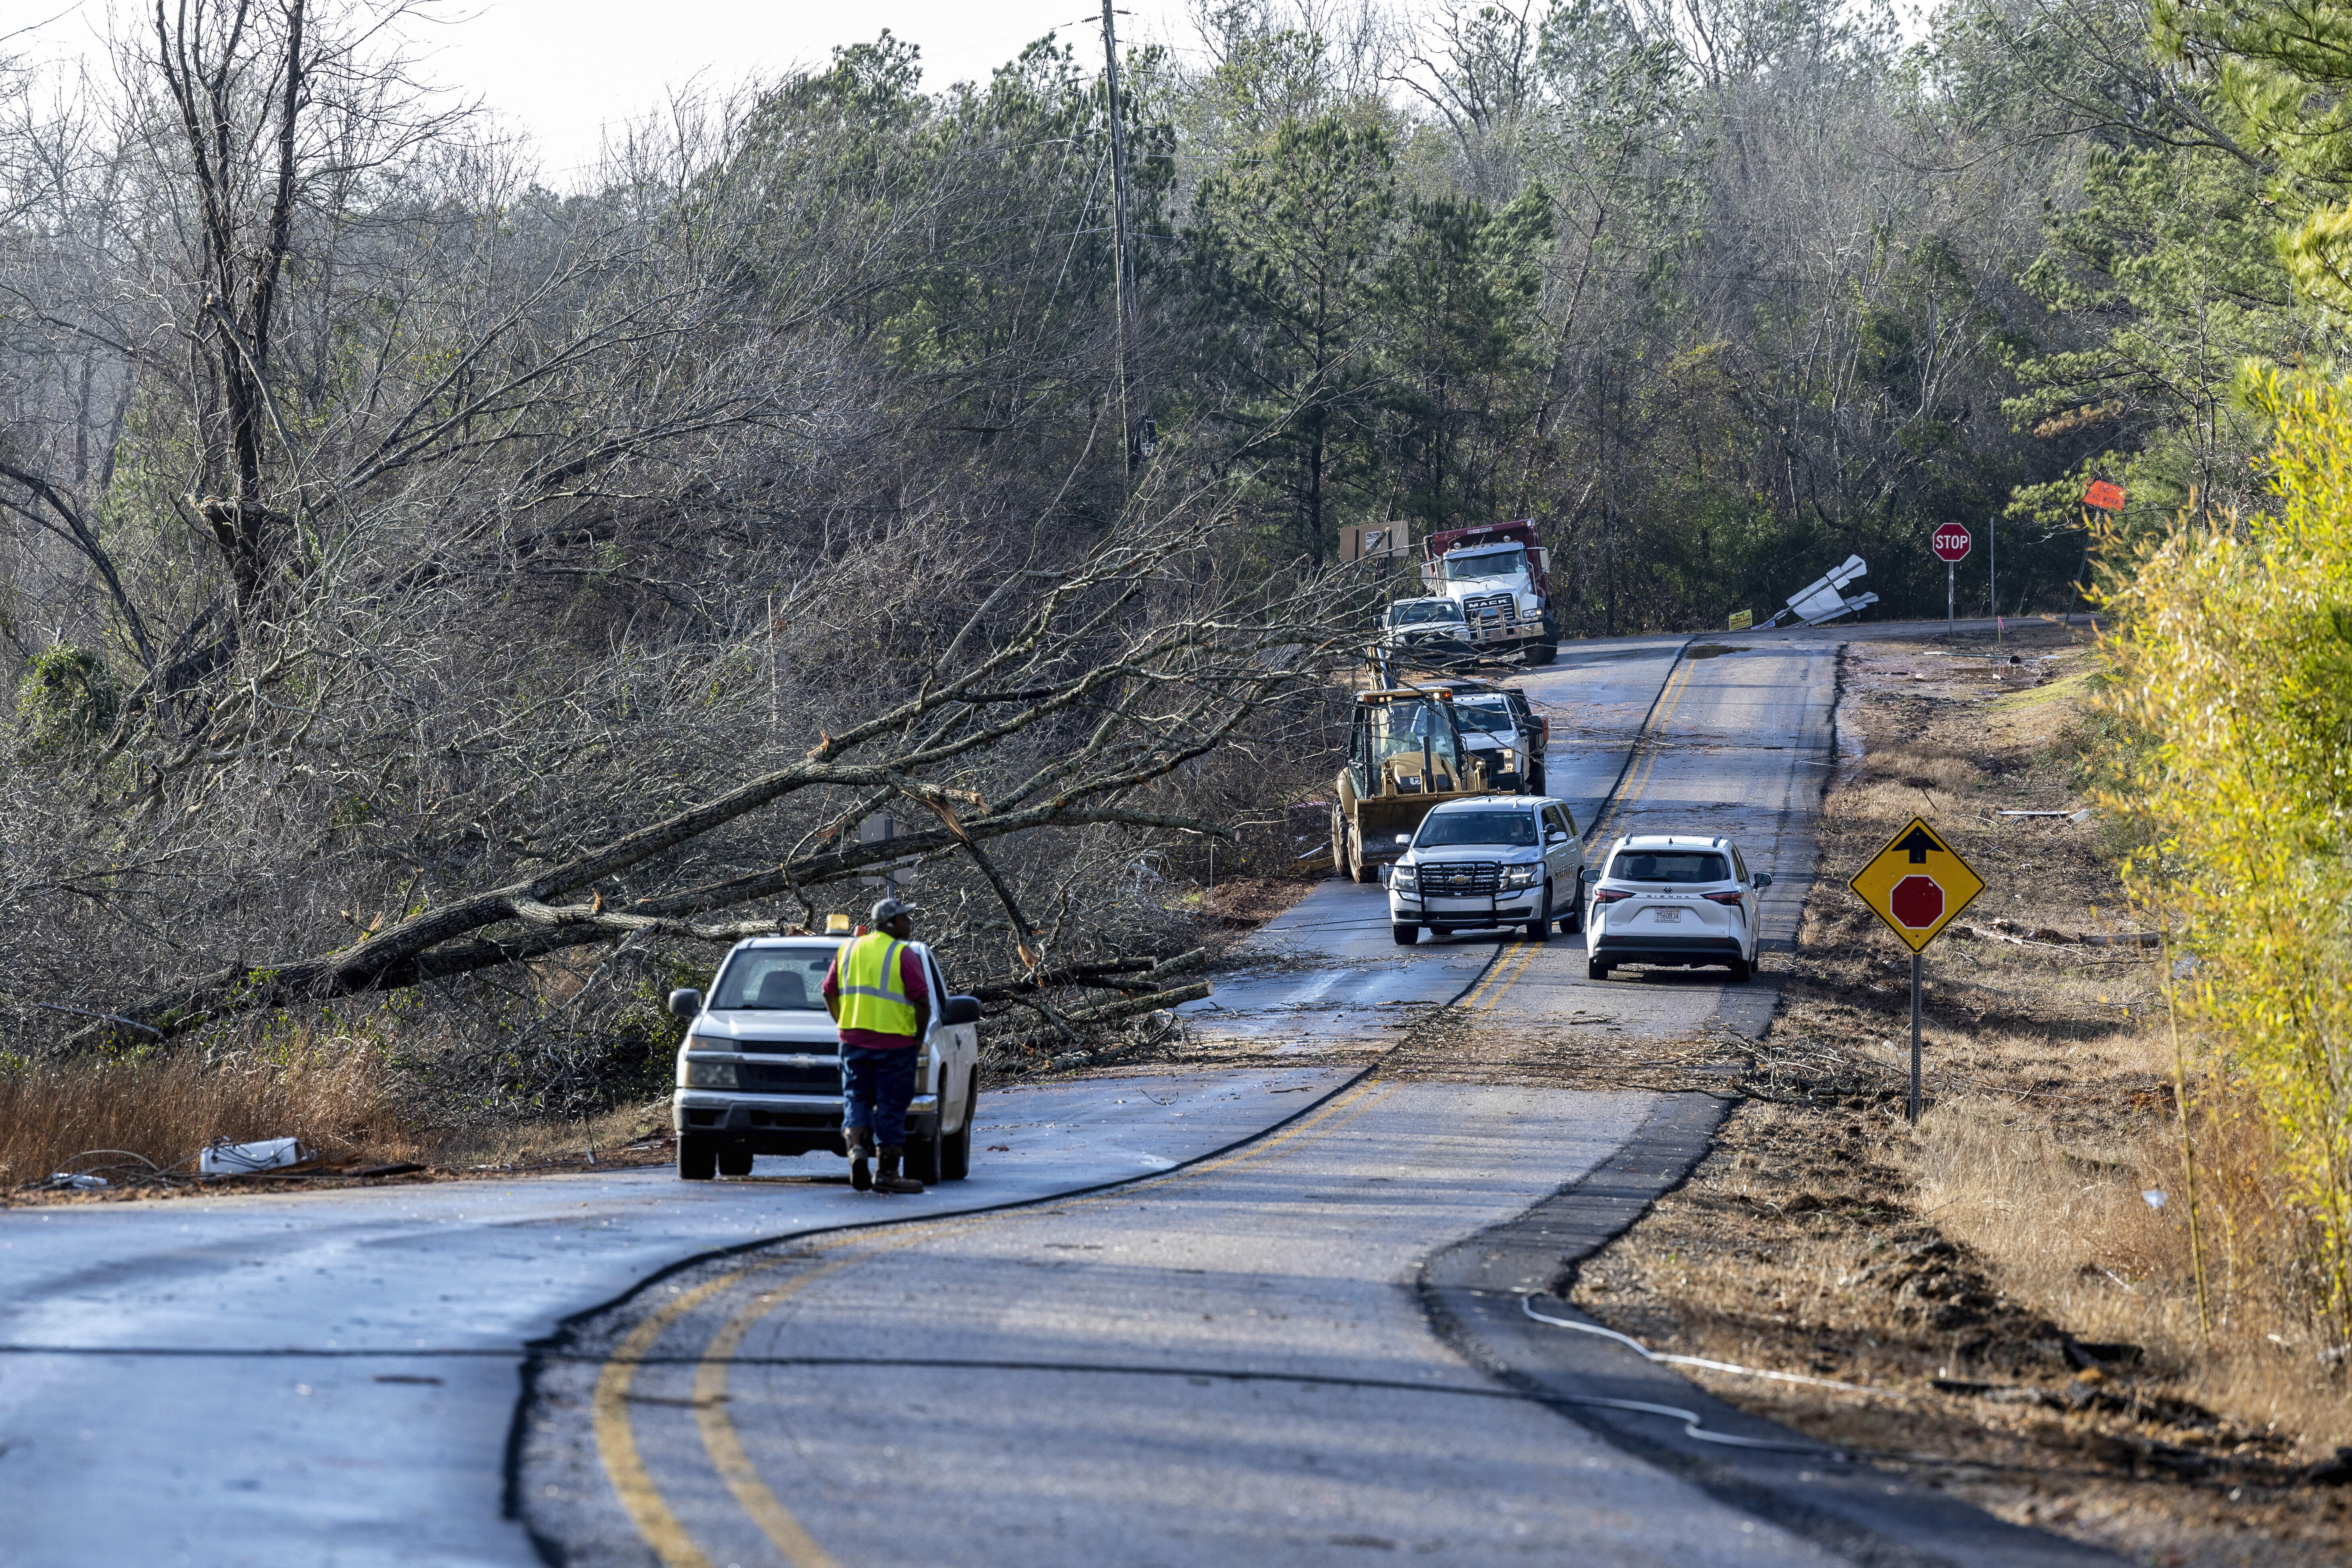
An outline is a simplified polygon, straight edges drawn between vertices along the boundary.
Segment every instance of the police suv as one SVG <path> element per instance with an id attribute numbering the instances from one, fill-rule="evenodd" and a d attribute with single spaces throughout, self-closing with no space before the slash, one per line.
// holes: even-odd
<path id="1" fill-rule="evenodd" d="M 1581 844 L 1566 804 L 1554 798 L 1489 795 L 1448 801 L 1433 808 L 1409 837 L 1410 846 L 1388 874 L 1392 937 L 1397 945 L 1413 945 L 1425 929 L 1435 937 L 1461 931 L 1522 926 L 1530 941 L 1545 941 L 1556 921 L 1563 933 L 1581 930 L 1584 879 Z"/>
<path id="2" fill-rule="evenodd" d="M 842 1136 L 843 1092 L 837 1032 L 820 989 L 836 951 L 855 938 L 845 931 L 811 936 L 751 938 L 738 943 L 725 958 L 709 995 L 686 988 L 670 994 L 669 1011 L 692 1021 L 678 1057 L 673 1107 L 679 1176 L 687 1181 L 750 1174 L 757 1154 L 794 1155 L 824 1151 L 847 1157 Z M 915 942 L 932 1002 L 931 1018 L 918 1058 L 915 1095 L 907 1116 L 906 1173 L 925 1184 L 963 1179 L 969 1169 L 978 1078 L 978 1000 L 949 993 L 935 957 Z"/>

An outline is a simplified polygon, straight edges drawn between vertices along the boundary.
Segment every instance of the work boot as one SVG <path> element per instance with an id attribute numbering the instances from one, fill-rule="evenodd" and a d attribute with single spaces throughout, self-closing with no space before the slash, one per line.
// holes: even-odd
<path id="1" fill-rule="evenodd" d="M 879 1151 L 879 1173 L 873 1184 L 877 1191 L 893 1194 L 919 1194 L 925 1191 L 923 1183 L 901 1174 L 903 1145 L 883 1145 Z"/>
<path id="2" fill-rule="evenodd" d="M 869 1163 L 869 1149 L 865 1141 L 865 1129 L 853 1127 L 844 1134 L 850 1163 L 853 1189 L 859 1192 L 869 1191 L 874 1184 Z"/>

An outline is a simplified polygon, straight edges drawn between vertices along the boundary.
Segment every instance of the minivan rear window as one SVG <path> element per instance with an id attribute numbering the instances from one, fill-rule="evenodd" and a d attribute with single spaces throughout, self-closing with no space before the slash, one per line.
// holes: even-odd
<path id="1" fill-rule="evenodd" d="M 1725 857 L 1713 851 L 1645 850 L 1622 850 L 1616 856 L 1607 875 L 1610 879 L 1651 883 L 1705 883 L 1729 879 Z"/>
<path id="2" fill-rule="evenodd" d="M 835 953 L 832 947 L 754 949 L 738 954 L 727 968 L 709 1005 L 714 1010 L 754 1010 L 824 1011 L 821 987 Z"/>

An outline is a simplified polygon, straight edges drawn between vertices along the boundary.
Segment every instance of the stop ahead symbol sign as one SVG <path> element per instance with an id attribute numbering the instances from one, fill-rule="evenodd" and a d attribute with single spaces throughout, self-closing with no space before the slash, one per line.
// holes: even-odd
<path id="1" fill-rule="evenodd" d="M 1895 886 L 1889 896 L 1889 909 L 1895 921 L 1913 930 L 1925 930 L 1935 925 L 1945 910 L 1945 896 L 1942 888 L 1933 878 L 1922 874 L 1905 878 Z"/>
<path id="2" fill-rule="evenodd" d="M 1971 548 L 1972 537 L 1969 530 L 1960 524 L 1948 523 L 1938 527 L 1932 538 L 1932 547 L 1936 555 L 1948 563 L 1957 563 L 1966 558 Z"/>

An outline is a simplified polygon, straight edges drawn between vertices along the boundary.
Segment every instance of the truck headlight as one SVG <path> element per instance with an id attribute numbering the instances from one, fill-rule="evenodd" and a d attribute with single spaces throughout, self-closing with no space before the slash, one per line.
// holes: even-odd
<path id="1" fill-rule="evenodd" d="M 1504 868 L 1502 885 L 1507 889 L 1523 889 L 1533 885 L 1539 878 L 1540 868 L 1533 865 L 1517 865 Z"/>
<path id="2" fill-rule="evenodd" d="M 1417 890 L 1417 868 L 1399 864 L 1391 870 L 1391 886 L 1392 889 L 1410 892 Z"/>
<path id="3" fill-rule="evenodd" d="M 738 1068 L 736 1063 L 686 1059 L 681 1062 L 679 1080 L 681 1087 L 701 1089 L 734 1089 L 739 1086 Z"/>

